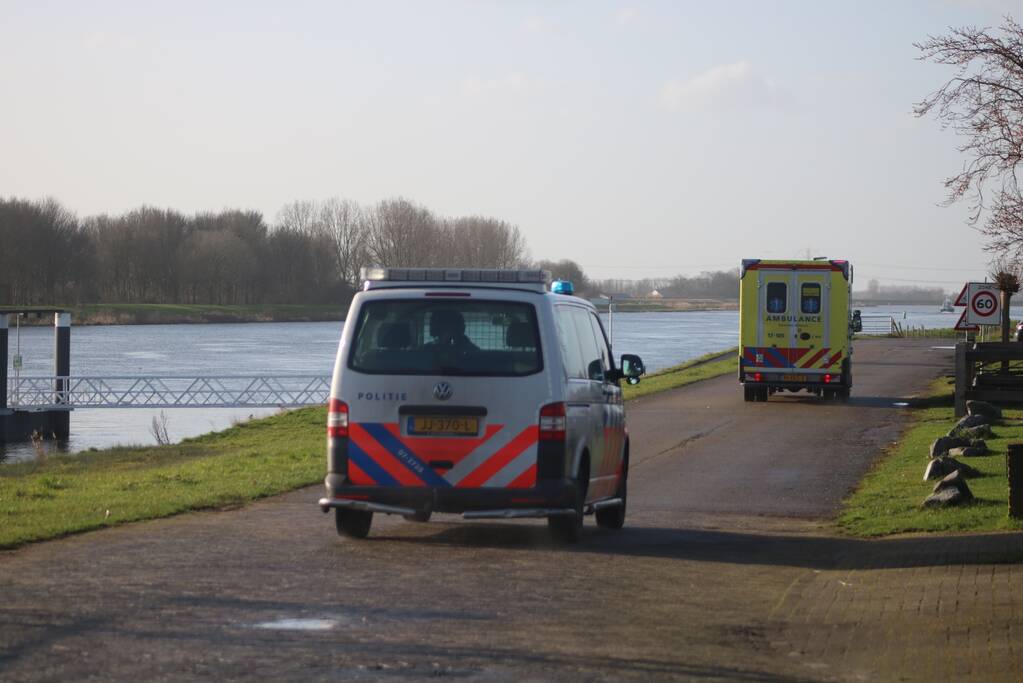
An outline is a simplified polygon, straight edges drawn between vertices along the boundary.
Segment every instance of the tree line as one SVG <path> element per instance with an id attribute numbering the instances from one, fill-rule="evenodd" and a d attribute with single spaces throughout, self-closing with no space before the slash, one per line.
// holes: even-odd
<path id="1" fill-rule="evenodd" d="M 519 268 L 529 263 L 528 244 L 518 227 L 488 216 L 441 217 L 415 202 L 398 197 L 365 207 L 351 200 L 296 201 L 283 207 L 270 225 L 259 212 L 233 209 L 188 215 L 175 210 L 144 206 L 119 215 L 104 214 L 81 219 L 55 200 L 0 199 L 0 302 L 7 305 L 40 305 L 89 303 L 184 303 L 207 304 L 314 303 L 347 302 L 358 287 L 360 269 L 366 265 Z"/>

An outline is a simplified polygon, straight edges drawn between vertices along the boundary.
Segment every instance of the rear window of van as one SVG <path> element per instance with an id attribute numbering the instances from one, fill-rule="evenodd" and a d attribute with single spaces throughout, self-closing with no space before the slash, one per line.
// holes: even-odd
<path id="1" fill-rule="evenodd" d="M 383 300 L 364 303 L 359 310 L 348 366 L 354 370 L 371 374 L 493 376 L 522 376 L 539 372 L 543 367 L 534 305 L 518 302 L 466 300 L 429 301 Z"/>

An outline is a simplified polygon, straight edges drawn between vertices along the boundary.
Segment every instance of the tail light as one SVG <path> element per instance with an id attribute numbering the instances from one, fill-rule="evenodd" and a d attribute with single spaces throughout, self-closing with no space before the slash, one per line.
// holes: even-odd
<path id="1" fill-rule="evenodd" d="M 762 373 L 758 372 L 754 373 L 754 381 L 759 382 L 761 382 L 763 378 Z"/>
<path id="2" fill-rule="evenodd" d="M 539 439 L 543 440 L 564 441 L 566 437 L 566 405 L 564 402 L 558 402 L 545 405 L 540 409 L 539 428 Z"/>
<path id="3" fill-rule="evenodd" d="M 831 383 L 833 377 L 829 374 L 825 374 L 823 378 L 824 383 L 827 384 Z"/>
<path id="4" fill-rule="evenodd" d="M 347 404 L 335 398 L 330 398 L 328 406 L 327 429 L 328 437 L 333 438 L 344 437 L 348 437 L 349 417 L 348 408 Z"/>

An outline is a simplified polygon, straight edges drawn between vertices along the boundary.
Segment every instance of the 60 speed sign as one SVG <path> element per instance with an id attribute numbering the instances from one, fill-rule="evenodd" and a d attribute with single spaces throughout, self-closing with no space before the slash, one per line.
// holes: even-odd
<path id="1" fill-rule="evenodd" d="M 1000 314 L 1000 298 L 996 285 L 989 283 L 969 283 L 967 322 L 976 325 L 998 325 Z"/>

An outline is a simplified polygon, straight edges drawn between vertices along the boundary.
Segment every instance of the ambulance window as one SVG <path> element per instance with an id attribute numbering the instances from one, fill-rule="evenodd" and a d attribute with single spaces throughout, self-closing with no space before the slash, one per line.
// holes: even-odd
<path id="1" fill-rule="evenodd" d="M 804 283 L 801 287 L 801 311 L 805 314 L 815 314 L 820 313 L 821 307 L 821 286 L 817 283 Z"/>
<path id="2" fill-rule="evenodd" d="M 786 311 L 787 287 L 785 283 L 781 282 L 771 282 L 767 284 L 767 311 L 770 313 L 783 313 Z"/>

